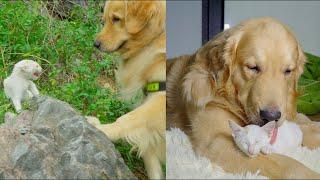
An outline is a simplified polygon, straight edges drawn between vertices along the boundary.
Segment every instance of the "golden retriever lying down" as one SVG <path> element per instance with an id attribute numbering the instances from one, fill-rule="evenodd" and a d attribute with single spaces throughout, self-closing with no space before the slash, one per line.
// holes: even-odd
<path id="1" fill-rule="evenodd" d="M 314 126 L 310 120 L 297 116 L 296 108 L 297 84 L 299 77 L 303 71 L 303 66 L 305 62 L 305 56 L 292 32 L 284 25 L 272 18 L 262 18 L 249 20 L 219 34 L 192 55 L 179 57 L 170 61 L 167 65 L 167 111 L 168 127 L 179 127 L 190 136 L 195 151 L 221 166 L 225 170 L 232 173 L 239 173 L 247 171 L 255 172 L 260 169 L 262 175 L 272 178 L 320 178 L 320 175 L 307 168 L 297 161 L 285 156 L 275 154 L 263 155 L 250 159 L 238 150 L 232 139 L 231 133 L 228 127 L 228 120 L 232 120 L 243 126 L 249 124 L 263 125 L 270 121 L 277 120 L 277 126 L 281 126 L 284 119 L 295 121 L 299 124 L 304 134 L 303 144 L 311 148 L 320 146 L 320 126 Z"/>
<path id="2" fill-rule="evenodd" d="M 116 75 L 121 87 L 121 93 L 125 98 L 130 98 L 146 86 L 154 82 L 158 88 L 148 88 L 151 92 L 147 92 L 143 103 L 138 107 L 132 111 L 118 118 L 116 122 L 110 124 L 102 125 L 96 118 L 89 118 L 88 121 L 107 135 L 112 140 L 125 139 L 136 148 L 143 159 L 149 178 L 155 179 L 162 178 L 161 163 L 165 163 L 165 128 L 166 118 L 165 114 L 166 98 L 166 94 L 164 85 L 166 80 L 166 39 L 165 24 L 166 6 L 164 1 L 108 1 L 105 5 L 103 18 L 104 26 L 102 30 L 97 37 L 94 45 L 102 51 L 115 52 L 119 52 L 122 58 Z"/>

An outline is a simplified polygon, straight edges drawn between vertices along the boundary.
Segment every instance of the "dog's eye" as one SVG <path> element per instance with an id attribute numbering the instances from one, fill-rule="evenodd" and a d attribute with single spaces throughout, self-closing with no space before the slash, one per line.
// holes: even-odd
<path id="1" fill-rule="evenodd" d="M 115 16 L 112 17 L 112 22 L 115 23 L 121 20 L 120 19 L 120 18 Z"/>
<path id="2" fill-rule="evenodd" d="M 291 69 L 286 69 L 284 73 L 286 75 L 290 75 L 292 71 Z"/>
<path id="3" fill-rule="evenodd" d="M 255 73 L 259 73 L 260 72 L 260 68 L 257 66 L 247 66 L 248 69 L 255 72 Z"/>

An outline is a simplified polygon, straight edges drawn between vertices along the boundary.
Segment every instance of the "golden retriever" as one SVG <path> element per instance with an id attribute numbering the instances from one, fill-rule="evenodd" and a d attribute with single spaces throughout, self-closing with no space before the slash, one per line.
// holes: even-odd
<path id="1" fill-rule="evenodd" d="M 167 111 L 168 127 L 178 127 L 184 130 L 191 139 L 196 152 L 209 158 L 212 162 L 222 166 L 227 172 L 238 173 L 246 171 L 255 172 L 260 169 L 262 175 L 272 178 L 320 178 L 320 175 L 312 171 L 296 161 L 287 157 L 275 154 L 267 155 L 260 155 L 252 160 L 238 150 L 231 137 L 231 131 L 228 127 L 228 120 L 233 120 L 240 125 L 254 124 L 262 125 L 270 121 L 276 120 L 279 127 L 285 119 L 298 122 L 301 126 L 304 134 L 303 144 L 309 147 L 316 147 L 320 145 L 320 128 L 313 125 L 310 120 L 297 118 L 296 106 L 297 84 L 299 77 L 303 71 L 303 66 L 305 62 L 305 56 L 292 32 L 283 24 L 271 18 L 260 18 L 246 21 L 234 27 L 219 34 L 192 55 L 179 57 L 170 61 L 167 65 Z"/>
<path id="2" fill-rule="evenodd" d="M 121 55 L 121 61 L 116 74 L 116 78 L 120 85 L 120 89 L 122 97 L 131 98 L 139 91 L 145 88 L 146 84 L 155 83 L 164 84 L 166 80 L 166 36 L 165 27 L 166 5 L 165 1 L 107 1 L 105 5 L 104 12 L 102 19 L 104 24 L 103 28 L 96 38 L 94 45 L 101 51 L 116 52 Z M 88 121 L 107 135 L 113 141 L 120 139 L 124 139 L 138 149 L 138 154 L 143 158 L 147 173 L 150 179 L 156 179 L 163 178 L 161 163 L 165 163 L 165 151 L 166 95 L 165 89 L 158 88 L 155 92 L 147 92 L 143 103 L 132 111 L 118 118 L 115 123 L 107 124 L 100 124 L 98 120 L 94 118 L 89 118 Z"/>

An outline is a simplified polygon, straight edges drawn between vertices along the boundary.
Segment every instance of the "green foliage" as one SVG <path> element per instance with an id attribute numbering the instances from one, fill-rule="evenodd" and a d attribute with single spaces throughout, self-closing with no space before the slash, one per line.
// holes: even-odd
<path id="1" fill-rule="evenodd" d="M 139 160 L 140 159 L 136 156 L 132 156 L 132 153 L 126 153 L 131 151 L 131 147 L 127 146 L 125 141 L 121 140 L 117 142 L 116 141 L 115 145 L 118 150 L 123 156 L 122 156 L 125 161 L 130 169 L 138 169 L 145 166 L 144 165 L 143 162 Z M 139 164 L 139 166 L 134 166 L 137 164 Z"/>
<path id="2" fill-rule="evenodd" d="M 305 66 L 303 75 L 302 75 L 300 80 L 299 83 L 299 87 L 302 94 L 298 99 L 298 111 L 310 115 L 320 113 L 320 57 L 307 53 L 305 53 L 307 57 L 308 60 Z"/>
<path id="3" fill-rule="evenodd" d="M 99 28 L 99 17 L 95 9 L 100 9 L 89 6 L 88 10 L 81 8 L 74 8 L 78 13 L 75 12 L 71 14 L 82 14 L 86 13 L 86 17 L 82 16 L 77 18 L 73 17 L 73 21 L 60 21 L 45 16 L 41 16 L 35 7 L 39 7 L 39 2 L 35 1 L 29 6 L 20 1 L 14 3 L 6 2 L 0 10 L 0 16 L 3 17 L 0 23 L 1 34 L 0 39 L 1 46 L 0 53 L 0 63 L 1 67 L 0 74 L 1 81 L 10 74 L 14 64 L 24 58 L 30 58 L 38 61 L 45 70 L 45 72 L 38 83 L 39 88 L 43 94 L 49 95 L 60 99 L 66 101 L 87 115 L 96 115 L 104 122 L 111 122 L 129 110 L 130 103 L 121 101 L 116 98 L 116 94 L 109 89 L 101 87 L 96 79 L 101 75 L 114 75 L 112 70 L 115 66 L 116 55 L 106 54 L 101 60 L 92 58 L 97 53 L 92 44 L 96 33 Z"/>
<path id="4" fill-rule="evenodd" d="M 100 76 L 114 81 L 114 71 L 118 57 L 112 54 L 102 54 L 93 48 L 93 42 L 97 33 L 100 28 L 100 8 L 95 1 L 89 1 L 88 9 L 76 5 L 71 12 L 71 18 L 64 20 L 57 20 L 44 13 L 41 14 L 41 9 L 45 7 L 45 2 L 39 1 L 17 1 L 13 2 L 7 1 L 0 1 L 0 78 L 1 82 L 11 73 L 14 64 L 23 59 L 32 59 L 38 62 L 44 69 L 44 73 L 36 83 L 41 93 L 67 102 L 80 111 L 85 115 L 97 116 L 102 123 L 113 122 L 117 118 L 129 111 L 133 103 L 119 100 L 116 93 L 115 89 L 109 88 L 104 88 L 98 80 Z M 141 160 L 138 160 L 129 153 L 130 145 L 121 142 L 117 147 L 125 158 L 130 167 L 141 166 Z M 0 123 L 3 122 L 4 113 L 8 111 L 14 112 L 13 106 L 5 96 L 3 90 L 0 93 Z"/>

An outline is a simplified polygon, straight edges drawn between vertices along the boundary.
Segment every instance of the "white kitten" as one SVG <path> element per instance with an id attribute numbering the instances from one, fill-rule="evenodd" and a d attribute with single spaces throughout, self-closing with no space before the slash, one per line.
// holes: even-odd
<path id="1" fill-rule="evenodd" d="M 272 135 L 275 131 L 275 127 L 276 123 L 273 121 L 268 123 L 262 127 L 255 125 L 250 125 L 243 127 L 240 126 L 233 121 L 229 121 L 229 124 L 232 131 L 232 135 L 236 143 L 241 150 L 246 154 L 251 157 L 253 157 L 260 153 L 260 151 L 265 154 L 268 154 L 273 152 L 281 154 L 287 151 L 292 148 L 296 148 L 302 145 L 302 132 L 298 125 L 294 123 L 286 121 L 277 129 L 277 135 L 273 137 L 275 137 L 275 141 L 271 145 L 270 143 Z"/>
<path id="2" fill-rule="evenodd" d="M 42 69 L 39 64 L 34 61 L 30 60 L 22 60 L 17 63 L 14 66 L 12 74 L 4 80 L 3 85 L 4 83 L 4 91 L 7 97 L 11 99 L 11 100 L 14 105 L 16 111 L 19 112 L 21 111 L 21 102 L 29 98 L 40 95 L 39 94 L 39 92 L 36 86 L 32 81 L 33 80 L 37 80 L 40 76 L 42 72 Z"/>

